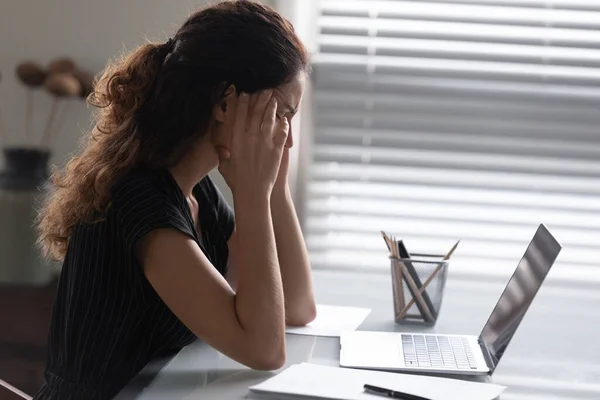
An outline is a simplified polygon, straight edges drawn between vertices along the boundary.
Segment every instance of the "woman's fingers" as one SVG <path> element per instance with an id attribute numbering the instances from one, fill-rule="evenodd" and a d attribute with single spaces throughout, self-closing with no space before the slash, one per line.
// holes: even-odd
<path id="1" fill-rule="evenodd" d="M 266 107 L 266 112 L 265 110 L 264 116 L 262 120 L 261 127 L 262 134 L 268 138 L 269 140 L 273 138 L 273 131 L 276 125 L 277 99 L 273 96 L 269 101 Z"/>
<path id="2" fill-rule="evenodd" d="M 254 134 L 260 134 L 261 130 L 261 126 L 264 118 L 267 106 L 272 97 L 273 91 L 272 89 L 268 89 L 259 93 L 255 102 L 254 101 L 249 130 Z"/>
<path id="3" fill-rule="evenodd" d="M 228 94 L 224 99 L 224 103 L 220 105 L 220 106 L 225 113 L 225 119 L 223 125 L 223 130 L 228 134 L 221 138 L 225 145 L 230 146 L 231 137 L 234 131 L 236 124 L 236 119 L 239 100 L 239 96 L 234 89 L 233 93 Z"/>
<path id="4" fill-rule="evenodd" d="M 230 160 L 231 156 L 230 150 L 224 147 L 220 146 L 216 148 L 216 149 L 219 161 L 220 164 L 228 162 Z"/>
<path id="5" fill-rule="evenodd" d="M 288 117 L 284 117 L 279 120 L 275 129 L 273 136 L 273 141 L 276 149 L 283 151 L 283 147 L 285 146 L 289 132 L 289 122 L 287 118 Z"/>
<path id="6" fill-rule="evenodd" d="M 234 192 L 249 190 L 254 191 L 256 186 L 270 192 L 276 180 L 282 159 L 282 155 L 290 130 L 288 118 L 277 118 L 277 112 L 278 102 L 271 89 L 251 95 L 243 92 L 236 101 L 235 115 L 231 125 L 231 144 L 228 149 L 221 147 L 217 147 L 219 162 L 219 169 L 227 182 Z"/>
<path id="7" fill-rule="evenodd" d="M 234 148 L 239 145 L 243 137 L 246 133 L 246 122 L 250 97 L 248 93 L 242 92 L 237 100 L 236 105 L 235 113 L 231 143 L 231 147 Z"/>

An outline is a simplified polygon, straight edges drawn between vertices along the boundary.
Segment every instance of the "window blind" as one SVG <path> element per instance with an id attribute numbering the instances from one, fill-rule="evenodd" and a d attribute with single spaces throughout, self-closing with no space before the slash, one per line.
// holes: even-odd
<path id="1" fill-rule="evenodd" d="M 444 254 L 460 238 L 461 244 L 454 257 L 453 270 L 494 274 L 512 272 L 539 223 L 545 223 L 564 246 L 553 275 L 580 280 L 599 279 L 600 211 L 600 2 L 593 0 L 490 0 L 384 1 L 318 0 L 318 51 L 314 57 L 314 142 L 304 209 L 304 228 L 314 267 L 376 269 L 389 268 L 380 229 L 403 239 L 411 251 Z"/>

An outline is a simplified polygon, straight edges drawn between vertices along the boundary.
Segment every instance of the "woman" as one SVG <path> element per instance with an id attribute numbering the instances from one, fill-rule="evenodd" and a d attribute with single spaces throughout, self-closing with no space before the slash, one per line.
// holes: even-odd
<path id="1" fill-rule="evenodd" d="M 50 256 L 64 260 L 52 321 L 45 384 L 35 399 L 106 399 L 114 397 L 152 358 L 174 353 L 198 337 L 226 355 L 254 369 L 277 369 L 285 362 L 285 324 L 304 325 L 316 316 L 308 257 L 288 187 L 289 150 L 294 141 L 289 125 L 300 103 L 309 65 L 307 52 L 295 34 L 291 25 L 270 8 L 246 0 L 216 4 L 189 17 L 172 39 L 163 44 L 145 44 L 124 60 L 106 68 L 90 101 L 101 109 L 96 127 L 81 153 L 54 175 L 55 186 L 39 216 L 40 243 Z M 217 166 L 233 193 L 236 219 L 207 174 Z"/>

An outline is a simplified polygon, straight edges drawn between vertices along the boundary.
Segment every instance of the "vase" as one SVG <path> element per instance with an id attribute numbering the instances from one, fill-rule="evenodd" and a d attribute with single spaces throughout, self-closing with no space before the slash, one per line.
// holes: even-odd
<path id="1" fill-rule="evenodd" d="M 36 214 L 36 209 L 43 193 L 43 188 L 48 178 L 48 163 L 50 156 L 49 151 L 27 148 L 7 148 L 3 150 L 4 155 L 5 167 L 0 173 L 0 284 L 39 286 L 49 283 L 55 275 L 55 271 L 50 264 L 43 259 L 36 245 L 37 234 L 34 225 Z"/>

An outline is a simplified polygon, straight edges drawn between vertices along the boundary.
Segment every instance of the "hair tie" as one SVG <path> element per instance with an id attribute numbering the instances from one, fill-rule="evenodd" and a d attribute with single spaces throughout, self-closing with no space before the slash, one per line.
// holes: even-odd
<path id="1" fill-rule="evenodd" d="M 169 38 L 160 48 L 160 52 L 162 59 L 162 64 L 163 66 L 172 55 L 175 45 L 174 47 L 175 41 L 171 38 Z"/>

